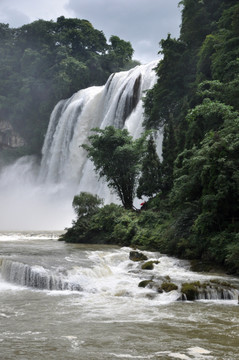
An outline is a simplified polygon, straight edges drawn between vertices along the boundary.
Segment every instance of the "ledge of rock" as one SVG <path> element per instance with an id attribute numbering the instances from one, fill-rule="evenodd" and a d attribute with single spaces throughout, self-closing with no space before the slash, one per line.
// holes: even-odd
<path id="1" fill-rule="evenodd" d="M 0 147 L 1 149 L 8 148 L 16 148 L 21 147 L 25 145 L 25 142 L 23 138 L 15 131 L 10 123 L 6 121 L 0 121 Z"/>

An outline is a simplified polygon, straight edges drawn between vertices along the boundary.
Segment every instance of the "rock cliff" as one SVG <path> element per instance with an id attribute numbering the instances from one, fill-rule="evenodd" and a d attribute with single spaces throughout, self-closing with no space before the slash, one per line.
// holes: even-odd
<path id="1" fill-rule="evenodd" d="M 12 148 L 16 148 L 21 147 L 25 145 L 25 142 L 23 138 L 15 131 L 10 123 L 6 121 L 0 121 L 0 149 Z"/>

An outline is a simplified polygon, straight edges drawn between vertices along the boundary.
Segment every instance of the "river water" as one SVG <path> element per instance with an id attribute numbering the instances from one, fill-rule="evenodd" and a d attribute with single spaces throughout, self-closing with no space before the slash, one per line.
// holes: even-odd
<path id="1" fill-rule="evenodd" d="M 233 360 L 239 358 L 238 352 L 239 340 L 239 307 L 237 303 L 237 294 L 230 300 L 177 301 L 179 295 L 178 291 L 159 294 L 154 289 L 137 287 L 140 281 L 154 277 L 170 277 L 171 281 L 177 284 L 190 281 L 202 281 L 213 278 L 236 282 L 233 278 L 226 278 L 217 274 L 204 275 L 191 272 L 186 262 L 155 253 L 145 252 L 149 259 L 160 261 L 152 270 L 141 270 L 138 264 L 129 260 L 130 249 L 108 246 L 68 244 L 58 241 L 58 233 L 4 233 L 0 234 L 0 360 L 67 360 L 82 359 L 86 360 L 143 359 L 187 359 Z"/>

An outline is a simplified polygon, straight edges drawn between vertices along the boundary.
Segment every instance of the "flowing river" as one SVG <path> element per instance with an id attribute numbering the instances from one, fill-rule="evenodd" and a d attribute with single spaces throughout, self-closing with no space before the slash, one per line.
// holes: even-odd
<path id="1" fill-rule="evenodd" d="M 143 280 L 158 277 L 170 278 L 172 282 L 180 286 L 181 282 L 204 281 L 214 279 L 238 283 L 237 279 L 219 274 L 200 274 L 191 272 L 186 262 L 165 256 L 158 253 L 144 252 L 149 259 L 158 261 L 152 270 L 142 270 L 137 262 L 129 260 L 130 249 L 109 246 L 68 244 L 57 241 L 59 233 L 0 233 L 0 360 L 67 360 L 82 359 L 86 360 L 143 359 L 196 359 L 231 360 L 238 359 L 239 331 L 239 321 L 238 290 L 232 291 L 230 299 L 219 300 L 214 296 L 207 300 L 189 301 L 177 301 L 180 295 L 178 290 L 160 293 L 148 287 L 142 288 L 137 285 Z"/>

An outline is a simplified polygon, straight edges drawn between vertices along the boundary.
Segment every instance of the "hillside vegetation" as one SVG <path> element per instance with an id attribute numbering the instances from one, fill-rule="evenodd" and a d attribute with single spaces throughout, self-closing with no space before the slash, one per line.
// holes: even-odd
<path id="1" fill-rule="evenodd" d="M 125 41 L 116 36 L 111 36 L 108 43 L 102 31 L 95 29 L 89 21 L 72 18 L 68 19 L 62 16 L 55 21 L 39 20 L 18 28 L 11 28 L 6 24 L 0 24 L 0 122 L 8 122 L 19 135 L 23 138 L 26 145 L 21 151 L 30 154 L 40 154 L 50 115 L 54 107 L 59 100 L 70 97 L 74 92 L 92 85 L 103 85 L 111 73 L 135 66 L 136 62 L 132 60 L 133 50 L 130 42 Z"/>
<path id="2" fill-rule="evenodd" d="M 182 11 L 181 33 L 179 39 L 172 39 L 170 35 L 160 42 L 163 60 L 159 62 L 156 70 L 158 80 L 154 88 L 148 91 L 144 99 L 145 109 L 145 130 L 164 128 L 163 155 L 162 165 L 155 157 L 147 156 L 152 150 L 152 135 L 144 145 L 146 156 L 138 159 L 142 174 L 137 192 L 139 196 L 147 195 L 149 199 L 140 212 L 129 210 L 113 204 L 100 207 L 100 200 L 96 198 L 96 204 L 90 212 L 88 194 L 81 194 L 78 200 L 86 208 L 83 213 L 78 214 L 77 219 L 62 238 L 67 241 L 84 242 L 103 242 L 137 246 L 156 250 L 183 258 L 201 260 L 208 269 L 213 266 L 223 266 L 231 273 L 239 273 L 239 113 L 239 5 L 237 0 L 182 0 L 180 4 Z M 157 168 L 158 176 L 151 178 L 151 192 L 150 188 L 149 169 Z"/>

